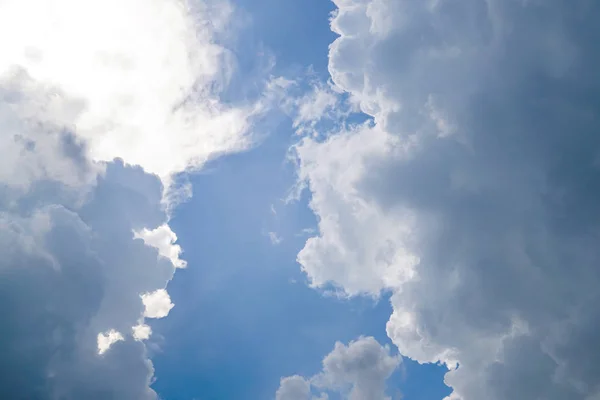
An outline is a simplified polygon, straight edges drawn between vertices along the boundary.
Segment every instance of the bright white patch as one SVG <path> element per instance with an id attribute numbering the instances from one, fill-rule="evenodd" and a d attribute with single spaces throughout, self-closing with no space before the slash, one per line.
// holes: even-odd
<path id="1" fill-rule="evenodd" d="M 184 0 L 113 0 L 97 1 L 61 0 L 4 0 L 0 14 L 0 78 L 11 77 L 17 69 L 27 75 L 40 87 L 54 87 L 54 102 L 71 111 L 53 114 L 55 125 L 68 127 L 88 142 L 90 156 L 96 160 L 110 161 L 119 157 L 167 180 L 174 173 L 197 168 L 216 155 L 245 149 L 252 144 L 247 134 L 251 116 L 260 111 L 261 105 L 255 104 L 236 108 L 223 105 L 219 100 L 219 93 L 228 82 L 234 64 L 228 51 L 213 42 L 214 29 L 224 29 L 232 8 L 225 1 L 215 8 L 200 4 L 196 10 Z"/>
<path id="2" fill-rule="evenodd" d="M 174 306 L 167 291 L 164 289 L 159 289 L 153 292 L 142 294 L 141 298 L 145 308 L 144 316 L 148 318 L 162 318 L 167 316 L 169 312 Z"/>
<path id="3" fill-rule="evenodd" d="M 97 337 L 97 342 L 98 354 L 101 355 L 105 353 L 113 344 L 119 341 L 123 341 L 124 339 L 123 335 L 114 329 L 113 329 L 105 333 L 99 333 Z"/>
<path id="4" fill-rule="evenodd" d="M 134 338 L 135 339 L 139 341 L 146 340 L 151 336 L 152 332 L 152 331 L 151 327 L 145 324 L 139 324 L 133 327 L 132 328 L 132 334 Z"/>
<path id="5" fill-rule="evenodd" d="M 134 237 L 143 240 L 145 244 L 158 250 L 159 255 L 168 259 L 169 259 L 176 268 L 185 268 L 187 264 L 186 261 L 179 258 L 182 251 L 180 246 L 174 243 L 177 241 L 177 236 L 171 229 L 169 225 L 166 223 L 153 230 L 149 230 L 145 228 L 139 231 L 134 231 Z"/>

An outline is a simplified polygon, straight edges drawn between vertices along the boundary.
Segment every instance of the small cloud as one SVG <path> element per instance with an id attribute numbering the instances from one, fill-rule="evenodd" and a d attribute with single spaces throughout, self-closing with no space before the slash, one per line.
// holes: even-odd
<path id="1" fill-rule="evenodd" d="M 105 353 L 113 344 L 119 341 L 123 341 L 124 339 L 123 335 L 119 332 L 113 329 L 112 329 L 105 333 L 99 333 L 97 337 L 97 344 L 98 354 L 101 355 Z"/>
<path id="2" fill-rule="evenodd" d="M 166 223 L 153 230 L 149 230 L 145 228 L 139 231 L 134 231 L 134 238 L 143 240 L 146 245 L 157 249 L 160 256 L 164 257 L 170 260 L 174 267 L 179 268 L 186 268 L 187 262 L 179 258 L 182 251 L 180 246 L 174 243 L 177 241 L 177 236 L 171 229 L 169 225 Z"/>
<path id="3" fill-rule="evenodd" d="M 268 236 L 270 240 L 273 245 L 278 245 L 284 240 L 275 232 L 268 232 Z"/>
<path id="4" fill-rule="evenodd" d="M 153 292 L 142 294 L 141 298 L 145 308 L 144 316 L 148 318 L 161 318 L 166 317 L 174 306 L 167 291 L 164 289 L 159 289 Z"/>
<path id="5" fill-rule="evenodd" d="M 152 333 L 152 330 L 150 326 L 145 324 L 139 324 L 133 327 L 132 328 L 132 334 L 135 340 L 141 341 L 149 339 Z"/>

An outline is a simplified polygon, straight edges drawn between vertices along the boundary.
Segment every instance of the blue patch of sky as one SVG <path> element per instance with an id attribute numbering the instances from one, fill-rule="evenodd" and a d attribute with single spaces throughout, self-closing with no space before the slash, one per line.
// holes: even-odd
<path id="1" fill-rule="evenodd" d="M 281 377 L 295 374 L 310 376 L 320 371 L 322 358 L 331 351 L 336 341 L 348 342 L 361 335 L 373 336 L 382 343 L 389 343 L 384 326 L 392 311 L 386 298 L 376 303 L 369 299 L 338 300 L 307 287 L 306 279 L 295 259 L 307 237 L 303 230 L 316 228 L 316 219 L 309 209 L 307 192 L 295 203 L 285 204 L 282 200 L 295 182 L 294 165 L 285 161 L 288 148 L 296 141 L 289 121 L 281 121 L 277 127 L 265 127 L 271 132 L 260 146 L 248 152 L 223 158 L 209 165 L 205 171 L 190 178 L 194 191 L 193 199 L 178 208 L 171 224 L 177 234 L 189 267 L 178 272 L 168 288 L 175 306 L 167 319 L 151 321 L 154 334 L 149 346 L 156 371 L 155 389 L 165 400 L 256 400 L 273 398 Z M 327 80 L 327 48 L 335 36 L 329 29 L 328 18 L 334 4 L 321 0 L 239 0 L 234 4 L 253 19 L 236 47 L 241 71 L 258 71 L 262 62 L 260 49 L 271 51 L 277 60 L 274 74 L 300 74 L 310 64 L 320 79 Z M 442 398 L 450 392 L 442 383 L 444 368 L 405 361 L 390 381 L 391 393 L 399 389 L 407 400 L 434 400 Z M 268 232 L 273 232 L 283 241 L 273 244 Z"/>
<path id="2" fill-rule="evenodd" d="M 366 299 L 347 301 L 326 298 L 306 285 L 306 280 L 295 261 L 295 256 L 307 238 L 300 234 L 304 228 L 314 227 L 314 218 L 303 201 L 285 206 L 278 202 L 293 179 L 292 166 L 280 163 L 285 148 L 275 136 L 253 151 L 221 160 L 213 166 L 214 171 L 194 177 L 195 197 L 179 209 L 172 225 L 179 237 L 190 267 L 177 273 L 169 288 L 175 307 L 167 319 L 152 322 L 154 332 L 165 338 L 160 344 L 161 351 L 154 355 L 157 379 L 154 386 L 165 399 L 267 399 L 273 397 L 281 376 L 297 373 L 311 375 L 318 371 L 322 357 L 332 350 L 336 340 L 347 342 L 362 334 L 375 336 L 380 340 L 385 340 L 385 323 L 390 313 L 389 304 L 384 301 L 376 304 Z M 274 246 L 267 234 L 275 230 L 283 239 L 280 244 Z M 271 204 L 275 204 L 276 215 L 271 212 Z"/>
<path id="3" fill-rule="evenodd" d="M 328 45 L 337 37 L 329 28 L 329 15 L 335 8 L 332 2 L 324 0 L 236 0 L 235 4 L 242 12 L 248 14 L 251 20 L 251 32 L 242 39 L 244 44 L 251 47 L 259 43 L 274 53 L 276 60 L 275 73 L 284 73 L 294 71 L 304 70 L 308 65 L 312 65 L 321 78 L 327 79 L 327 65 Z M 245 53 L 238 48 L 238 54 Z"/>

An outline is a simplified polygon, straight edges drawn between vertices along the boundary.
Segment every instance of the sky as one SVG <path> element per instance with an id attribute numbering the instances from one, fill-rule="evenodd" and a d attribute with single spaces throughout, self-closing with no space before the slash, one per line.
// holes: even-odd
<path id="1" fill-rule="evenodd" d="M 591 0 L 440 0 L 416 2 L 397 0 L 0 0 L 0 354 L 0 399 L 89 400 L 600 400 L 600 380 L 595 355 L 600 349 L 598 302 L 600 295 L 600 48 L 600 4 Z"/>

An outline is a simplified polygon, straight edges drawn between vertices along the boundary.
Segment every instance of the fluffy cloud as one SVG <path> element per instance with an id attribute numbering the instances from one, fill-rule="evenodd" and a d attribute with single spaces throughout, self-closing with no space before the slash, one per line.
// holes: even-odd
<path id="1" fill-rule="evenodd" d="M 59 398 L 129 398 L 152 399 L 157 396 L 149 387 L 153 371 L 142 344 L 132 340 L 130 332 L 145 310 L 139 294 L 163 288 L 176 270 L 169 260 L 158 258 L 156 250 L 133 238 L 130 232 L 143 226 L 158 227 L 166 217 L 160 207 L 162 187 L 158 178 L 146 174 L 140 169 L 127 168 L 120 164 L 109 164 L 95 186 L 74 202 L 70 188 L 59 182 L 46 180 L 34 182 L 30 191 L 16 194 L 8 187 L 3 188 L 0 196 L 3 200 L 0 215 L 0 246 L 3 256 L 0 262 L 2 310 L 3 319 L 0 349 L 3 355 L 0 365 L 1 374 L 0 397 L 52 399 Z"/>
<path id="2" fill-rule="evenodd" d="M 3 321 L 0 330 L 0 398 L 69 399 L 157 399 L 156 393 L 150 388 L 154 373 L 142 340 L 148 339 L 152 330 L 142 319 L 165 317 L 173 305 L 165 288 L 176 268 L 185 266 L 176 237 L 169 227 L 165 203 L 177 198 L 167 190 L 176 174 L 199 168 L 208 160 L 225 153 L 243 150 L 254 143 L 249 130 L 253 117 L 263 112 L 269 96 L 240 104 L 225 104 L 219 100 L 235 64 L 230 52 L 215 41 L 226 26 L 233 9 L 227 2 L 164 0 L 116 0 L 83 2 L 74 0 L 7 0 L 0 3 L 0 226 L 0 294 Z"/>
<path id="3" fill-rule="evenodd" d="M 146 245 L 156 248 L 158 251 L 159 256 L 169 259 L 174 266 L 178 268 L 185 268 L 187 264 L 185 260 L 180 259 L 180 255 L 182 251 L 181 247 L 175 243 L 177 240 L 177 236 L 171 229 L 169 225 L 166 223 L 153 230 L 149 230 L 145 228 L 140 231 L 134 233 L 134 237 L 142 239 Z"/>
<path id="4" fill-rule="evenodd" d="M 174 306 L 171 301 L 170 297 L 168 293 L 165 289 L 159 289 L 155 291 L 150 293 L 145 293 L 140 296 L 145 307 L 144 316 L 150 318 L 162 318 L 167 316 L 169 312 Z"/>
<path id="5" fill-rule="evenodd" d="M 276 393 L 276 400 L 307 400 L 311 398 L 311 391 L 310 382 L 306 379 L 297 375 L 288 377 L 282 378 L 280 382 L 280 386 Z"/>
<path id="6" fill-rule="evenodd" d="M 362 337 L 346 346 L 338 341 L 335 345 L 334 350 L 324 358 L 322 372 L 308 379 L 297 375 L 281 379 L 280 386 L 276 394 L 276 400 L 302 400 L 317 399 L 317 397 L 311 397 L 311 385 L 320 393 L 320 398 L 328 399 L 327 392 L 334 391 L 351 400 L 379 400 L 390 399 L 385 394 L 385 382 L 398 366 L 401 360 L 398 356 L 391 356 L 389 346 L 381 346 L 373 337 Z"/>
<path id="7" fill-rule="evenodd" d="M 451 369 L 445 380 L 454 390 L 451 399 L 593 399 L 600 395 L 599 371 L 592 354 L 598 346 L 598 294 L 600 167 L 600 126 L 597 116 L 600 87 L 598 83 L 600 26 L 594 17 L 600 10 L 596 2 L 492 0 L 401 2 L 389 0 L 335 0 L 338 9 L 332 20 L 332 29 L 341 36 L 330 47 L 329 66 L 333 82 L 351 96 L 374 121 L 340 131 L 325 140 L 306 139 L 296 147 L 300 177 L 312 191 L 311 207 L 319 218 L 319 236 L 309 239 L 297 258 L 314 285 L 322 288 L 332 283 L 351 295 L 364 293 L 375 296 L 391 290 L 394 310 L 386 329 L 402 354 L 421 362 L 445 362 Z"/>
<path id="8" fill-rule="evenodd" d="M 97 341 L 98 353 L 100 355 L 104 354 L 113 344 L 119 341 L 123 341 L 124 339 L 123 335 L 119 332 L 118 332 L 113 329 L 105 333 L 99 333 L 97 337 Z M 135 338 L 138 339 L 137 335 Z"/>
<path id="9" fill-rule="evenodd" d="M 197 168 L 211 158 L 223 153 L 242 150 L 253 144 L 248 131 L 251 117 L 262 110 L 260 102 L 232 108 L 219 101 L 220 92 L 227 84 L 234 67 L 233 57 L 226 49 L 215 43 L 215 37 L 225 26 L 232 7 L 226 2 L 185 1 L 179 0 L 117 0 L 82 2 L 75 0 L 9 0 L 3 2 L 0 18 L 0 46 L 3 50 L 0 56 L 0 76 L 19 75 L 32 80 L 37 88 L 46 87 L 57 111 L 47 114 L 59 126 L 76 127 L 74 134 L 86 140 L 88 155 L 95 160 L 110 161 L 118 156 L 129 163 L 143 166 L 146 171 L 167 179 L 174 173 Z"/>
<path id="10" fill-rule="evenodd" d="M 151 327 L 145 324 L 138 324 L 132 328 L 132 332 L 133 338 L 140 341 L 149 339 L 152 333 L 152 331 Z"/>

